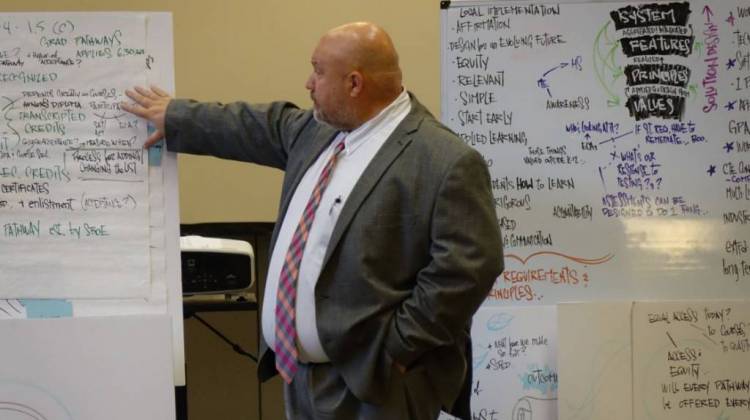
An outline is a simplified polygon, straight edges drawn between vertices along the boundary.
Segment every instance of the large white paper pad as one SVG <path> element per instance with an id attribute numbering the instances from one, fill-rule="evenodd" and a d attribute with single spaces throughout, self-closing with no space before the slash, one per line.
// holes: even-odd
<path id="1" fill-rule="evenodd" d="M 632 368 L 631 315 L 633 302 L 599 302 L 558 304 L 558 323 L 559 345 L 558 363 L 560 376 L 559 403 L 559 420 L 597 419 L 616 420 L 632 420 Z"/>
<path id="2" fill-rule="evenodd" d="M 138 14 L 101 14 L 94 18 L 83 13 L 34 13 L 30 14 L 4 14 L 0 19 L 0 238 L 0 297 L 55 298 L 146 297 L 149 291 L 149 206 L 148 159 L 142 145 L 146 132 L 145 122 L 119 109 L 125 89 L 146 82 L 146 17 Z"/>
<path id="3" fill-rule="evenodd" d="M 559 306 L 560 334 L 560 420 L 588 419 L 633 420 L 698 420 L 707 419 L 726 420 L 747 418 L 750 411 L 750 340 L 747 329 L 750 324 L 750 301 L 702 301 L 628 302 L 563 304 Z"/>
<path id="4" fill-rule="evenodd" d="M 633 359 L 634 371 L 633 396 L 634 418 L 645 420 L 655 418 L 663 420 L 741 419 L 750 417 L 750 340 L 748 328 L 750 324 L 750 302 L 724 301 L 701 301 L 703 302 L 636 303 L 633 312 Z"/>
<path id="5" fill-rule="evenodd" d="M 31 419 L 68 420 L 169 420 L 175 418 L 174 387 L 172 377 L 172 358 L 170 332 L 170 318 L 166 315 L 153 316 L 97 317 L 32 320 L 0 320 L 0 336 L 4 337 L 0 350 L 0 419 L 20 420 Z"/>

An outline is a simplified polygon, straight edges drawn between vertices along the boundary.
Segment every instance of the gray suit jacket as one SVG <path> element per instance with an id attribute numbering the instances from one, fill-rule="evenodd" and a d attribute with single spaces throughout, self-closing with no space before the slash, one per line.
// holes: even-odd
<path id="1" fill-rule="evenodd" d="M 324 349 L 354 394 L 363 401 L 378 403 L 391 374 L 393 360 L 409 368 L 407 385 L 437 396 L 447 410 L 454 403 L 468 368 L 466 350 L 471 317 L 484 299 L 503 267 L 502 247 L 487 168 L 480 154 L 466 145 L 438 121 L 412 96 L 412 109 L 369 164 L 346 201 L 332 235 L 315 292 L 318 329 Z M 284 101 L 259 106 L 239 102 L 225 105 L 173 100 L 167 111 L 166 132 L 168 150 L 257 163 L 285 170 L 278 221 L 272 244 L 296 187 L 306 171 L 337 133 L 333 128 L 315 121 L 311 113 Z M 262 380 L 276 374 L 272 353 L 264 344 L 258 372 Z"/>

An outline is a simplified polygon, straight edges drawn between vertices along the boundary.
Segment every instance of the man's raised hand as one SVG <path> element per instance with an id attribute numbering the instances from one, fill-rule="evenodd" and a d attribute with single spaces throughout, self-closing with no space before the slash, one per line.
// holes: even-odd
<path id="1" fill-rule="evenodd" d="M 154 125 L 155 131 L 149 136 L 144 144 L 144 148 L 150 147 L 165 137 L 165 116 L 167 107 L 172 98 L 167 92 L 156 86 L 152 86 L 147 89 L 136 85 L 133 90 L 127 89 L 125 93 L 135 104 L 123 103 L 119 106 L 124 110 L 149 121 Z"/>

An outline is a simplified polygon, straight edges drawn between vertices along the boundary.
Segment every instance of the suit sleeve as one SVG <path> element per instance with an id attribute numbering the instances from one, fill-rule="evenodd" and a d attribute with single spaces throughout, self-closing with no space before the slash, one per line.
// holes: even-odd
<path id="1" fill-rule="evenodd" d="M 431 229 L 430 262 L 417 275 L 415 288 L 409 298 L 405 300 L 392 318 L 386 341 L 386 351 L 394 360 L 407 367 L 427 351 L 442 346 L 455 345 L 455 339 L 461 335 L 503 269 L 503 257 L 502 244 L 491 191 L 489 173 L 481 156 L 473 149 L 460 156 L 448 170 L 441 182 L 432 215 Z"/>
<path id="2" fill-rule="evenodd" d="M 289 152 L 304 129 L 314 122 L 310 112 L 306 112 L 287 102 L 274 102 L 269 104 L 253 105 L 242 102 L 236 102 L 228 104 L 214 103 L 204 103 L 188 100 L 175 99 L 171 101 L 167 109 L 165 125 L 167 148 L 172 151 L 194 154 L 209 155 L 221 158 L 255 163 L 281 169 L 285 168 Z"/>

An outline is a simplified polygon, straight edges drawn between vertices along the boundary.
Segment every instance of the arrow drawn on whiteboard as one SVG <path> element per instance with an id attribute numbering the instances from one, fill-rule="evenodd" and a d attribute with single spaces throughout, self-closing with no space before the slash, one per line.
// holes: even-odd
<path id="1" fill-rule="evenodd" d="M 550 90 L 550 86 L 546 78 L 550 73 L 556 70 L 564 68 L 568 66 L 568 63 L 564 62 L 546 71 L 542 76 L 537 82 L 538 87 L 545 89 L 550 97 L 553 97 Z"/>
<path id="2" fill-rule="evenodd" d="M 564 62 L 562 63 L 561 63 L 557 66 L 554 67 L 543 74 L 543 77 L 545 77 L 550 73 L 558 69 L 562 69 L 566 67 L 567 67 L 568 63 Z"/>
<path id="3" fill-rule="evenodd" d="M 617 41 L 610 40 L 607 32 L 611 22 L 608 21 L 599 31 L 596 36 L 594 41 L 592 62 L 595 74 L 600 85 L 605 91 L 607 98 L 607 105 L 610 107 L 616 107 L 620 105 L 621 101 L 620 97 L 613 92 L 614 84 L 623 74 L 623 69 L 614 62 L 615 53 L 618 47 Z M 602 53 L 602 48 L 607 51 Z"/>
<path id="4" fill-rule="evenodd" d="M 608 142 L 614 142 L 614 141 L 634 133 L 634 130 L 631 130 L 631 131 L 624 133 L 623 134 L 618 136 L 614 136 L 606 140 L 601 141 L 600 140 L 599 145 L 601 145 Z"/>
<path id="5" fill-rule="evenodd" d="M 551 85 L 548 80 L 547 77 L 549 74 L 557 70 L 568 68 L 570 65 L 570 69 L 575 70 L 582 71 L 582 56 L 576 56 L 571 59 L 570 62 L 561 62 L 554 67 L 550 69 L 543 73 L 541 77 L 537 81 L 537 86 L 542 89 L 546 90 L 549 97 L 553 96 L 551 92 Z"/>
<path id="6" fill-rule="evenodd" d="M 607 262 L 614 258 L 614 254 L 608 254 L 598 258 L 590 259 L 568 255 L 553 251 L 541 251 L 530 254 L 526 259 L 514 254 L 508 254 L 504 257 L 507 259 L 515 259 L 524 265 L 533 258 L 544 255 L 551 255 L 561 257 L 585 265 L 599 265 Z"/>

